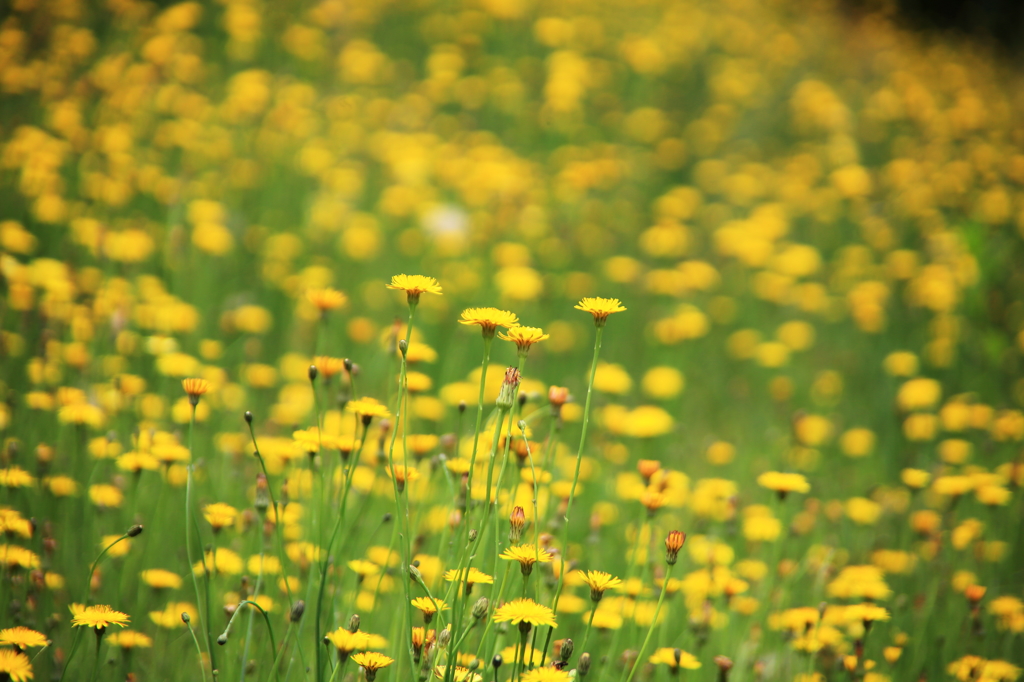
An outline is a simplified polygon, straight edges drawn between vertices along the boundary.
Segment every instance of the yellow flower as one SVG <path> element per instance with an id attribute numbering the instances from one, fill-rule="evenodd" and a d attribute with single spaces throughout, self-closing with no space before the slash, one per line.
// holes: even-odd
<path id="1" fill-rule="evenodd" d="M 386 406 L 371 398 L 366 397 L 351 401 L 346 404 L 346 411 L 358 415 L 366 422 L 374 418 L 387 418 L 391 416 L 389 411 Z"/>
<path id="2" fill-rule="evenodd" d="M 494 580 L 492 576 L 476 569 L 474 566 L 463 570 L 451 569 L 444 574 L 444 579 L 448 582 L 453 582 L 457 581 L 466 583 L 466 590 L 469 591 L 474 584 L 493 584 Z"/>
<path id="3" fill-rule="evenodd" d="M 31 661 L 25 654 L 13 649 L 0 648 L 0 675 L 11 680 L 11 682 L 26 682 L 33 679 L 34 675 L 31 665 Z"/>
<path id="4" fill-rule="evenodd" d="M 343 627 L 339 628 L 327 634 L 325 638 L 334 645 L 340 654 L 346 656 L 351 652 L 355 650 L 361 650 L 369 648 L 370 638 L 370 634 L 357 630 L 353 632 Z"/>
<path id="5" fill-rule="evenodd" d="M 386 285 L 386 289 L 401 290 L 407 292 L 407 299 L 411 306 L 417 304 L 422 293 L 429 293 L 438 295 L 442 295 L 442 289 L 436 278 L 419 275 L 409 275 L 402 274 L 393 276 L 390 283 Z"/>
<path id="6" fill-rule="evenodd" d="M 532 600 L 527 598 L 519 598 L 499 606 L 495 611 L 492 619 L 496 622 L 509 622 L 514 625 L 518 625 L 521 631 L 528 631 L 531 626 L 545 626 L 556 627 L 556 621 L 553 611 L 548 607 L 536 603 Z"/>
<path id="7" fill-rule="evenodd" d="M 518 326 L 518 317 L 513 313 L 492 307 L 470 308 L 464 310 L 461 315 L 460 324 L 467 325 L 477 325 L 481 327 L 482 333 L 485 338 L 490 338 L 494 336 L 497 327 L 510 328 Z"/>
<path id="8" fill-rule="evenodd" d="M 440 611 L 449 610 L 450 606 L 441 599 L 433 599 L 429 597 L 419 597 L 411 600 L 412 606 L 421 612 L 424 618 L 424 623 L 429 624 L 435 614 Z"/>
<path id="9" fill-rule="evenodd" d="M 4 544 L 0 546 L 0 564 L 13 568 L 35 569 L 40 567 L 40 559 L 34 552 L 20 546 Z"/>
<path id="10" fill-rule="evenodd" d="M 199 396 L 207 393 L 210 389 L 210 384 L 207 380 L 199 378 L 187 378 L 182 380 L 182 386 L 190 401 L 195 406 L 198 402 Z"/>
<path id="11" fill-rule="evenodd" d="M 553 555 L 544 549 L 538 549 L 532 544 L 523 544 L 508 548 L 500 554 L 500 558 L 510 561 L 519 561 L 523 575 L 530 575 L 534 563 L 538 562 L 543 563 L 547 563 L 553 561 Z"/>
<path id="12" fill-rule="evenodd" d="M 481 682 L 483 678 L 479 673 L 473 673 L 467 668 L 460 666 L 455 666 L 453 670 L 453 678 L 454 682 Z M 442 680 L 446 678 L 447 670 L 447 666 L 443 665 L 435 665 L 433 669 L 433 675 L 437 678 Z M 526 679 L 525 674 L 522 679 Z"/>
<path id="13" fill-rule="evenodd" d="M 675 649 L 664 647 L 657 650 L 648 659 L 650 663 L 667 665 L 674 669 L 687 669 L 693 670 L 701 668 L 701 663 L 691 654 L 680 649 Z"/>
<path id="14" fill-rule="evenodd" d="M 306 291 L 306 299 L 311 303 L 322 313 L 339 308 L 345 305 L 347 301 L 347 296 L 342 292 L 329 287 L 321 289 L 310 289 Z"/>
<path id="15" fill-rule="evenodd" d="M 149 616 L 152 622 L 158 626 L 168 629 L 175 629 L 184 627 L 184 622 L 181 617 L 183 613 L 188 614 L 189 618 L 194 620 L 198 618 L 198 612 L 193 604 L 186 602 L 169 602 L 165 607 L 163 611 L 153 611 L 149 612 Z"/>
<path id="16" fill-rule="evenodd" d="M 111 625 L 117 625 L 123 628 L 130 619 L 127 614 L 117 611 L 106 605 L 94 605 L 82 608 L 76 612 L 71 622 L 75 626 L 84 626 L 101 630 Z"/>
<path id="17" fill-rule="evenodd" d="M 615 313 L 622 312 L 626 310 L 618 299 L 595 297 L 585 297 L 573 308 L 592 313 L 596 327 L 603 327 L 609 315 Z"/>
<path id="18" fill-rule="evenodd" d="M 352 656 L 352 660 L 358 665 L 363 668 L 367 682 L 372 682 L 374 679 L 378 670 L 392 664 L 394 660 L 386 655 L 375 652 L 361 652 Z"/>
<path id="19" fill-rule="evenodd" d="M 153 589 L 178 589 L 182 584 L 182 579 L 177 573 L 162 569 L 150 569 L 141 571 L 140 576 L 144 582 Z"/>
<path id="20" fill-rule="evenodd" d="M 397 488 L 399 492 L 404 491 L 406 483 L 416 481 L 420 476 L 419 471 L 415 468 L 402 465 L 396 465 L 392 468 L 387 468 L 387 474 L 395 479 Z"/>
<path id="21" fill-rule="evenodd" d="M 802 474 L 775 472 L 764 472 L 758 477 L 757 482 L 760 486 L 776 492 L 780 498 L 784 498 L 788 493 L 793 492 L 807 493 L 810 489 L 810 485 Z"/>
<path id="22" fill-rule="evenodd" d="M 123 501 L 123 494 L 121 490 L 114 485 L 104 484 L 97 484 L 90 486 L 89 497 L 96 506 L 104 508 L 116 508 L 120 507 Z"/>
<path id="23" fill-rule="evenodd" d="M 590 587 L 591 593 L 591 600 L 597 602 L 601 600 L 605 591 L 622 585 L 622 580 L 608 573 L 601 571 L 589 571 L 585 573 L 579 572 L 581 580 Z"/>
<path id="24" fill-rule="evenodd" d="M 0 632 L 0 645 L 10 645 L 22 649 L 33 647 L 38 647 L 45 646 L 50 642 L 44 634 L 23 626 L 1 629 Z"/>
<path id="25" fill-rule="evenodd" d="M 35 484 L 35 478 L 27 471 L 17 466 L 12 466 L 8 468 L 0 469 L 0 487 L 13 488 L 30 487 Z"/>
<path id="26" fill-rule="evenodd" d="M 549 666 L 535 668 L 523 674 L 520 678 L 521 682 L 568 682 L 571 678 L 568 670 L 556 668 Z"/>
<path id="27" fill-rule="evenodd" d="M 238 510 L 230 505 L 223 503 L 215 503 L 204 506 L 203 511 L 204 517 L 213 528 L 215 532 L 219 532 L 222 528 L 233 525 L 238 516 Z"/>
<path id="28" fill-rule="evenodd" d="M 532 345 L 548 339 L 549 335 L 544 333 L 542 329 L 535 327 L 515 326 L 508 329 L 508 333 L 498 333 L 498 338 L 515 343 L 521 355 L 526 353 Z"/>
<path id="29" fill-rule="evenodd" d="M 152 647 L 153 642 L 150 637 L 142 633 L 131 630 L 125 630 L 108 636 L 108 642 L 125 650 L 136 648 L 148 648 Z"/>

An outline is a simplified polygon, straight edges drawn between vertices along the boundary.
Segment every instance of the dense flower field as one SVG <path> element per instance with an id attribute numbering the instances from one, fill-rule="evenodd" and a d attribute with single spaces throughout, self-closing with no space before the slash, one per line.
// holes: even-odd
<path id="1" fill-rule="evenodd" d="M 853 11 L 826 0 L 551 0 L 225 0 L 197 2 L 9 0 L 0 27 L 0 682 L 33 680 L 580 682 L 702 681 L 1012 682 L 1024 666 L 1024 495 L 1024 269 L 1024 81 L 981 46 L 907 33 L 888 15 Z"/>

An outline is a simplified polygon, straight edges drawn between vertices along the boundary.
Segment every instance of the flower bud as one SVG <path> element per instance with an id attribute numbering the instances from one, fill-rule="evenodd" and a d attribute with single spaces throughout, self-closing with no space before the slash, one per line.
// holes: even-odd
<path id="1" fill-rule="evenodd" d="M 577 673 L 578 677 L 583 678 L 589 673 L 591 664 L 591 658 L 589 653 L 583 653 L 579 658 L 577 665 Z"/>
<path id="2" fill-rule="evenodd" d="M 296 623 L 300 621 L 304 612 L 305 606 L 305 602 L 302 600 L 298 600 L 294 605 L 291 610 L 289 617 L 292 623 Z"/>
<path id="3" fill-rule="evenodd" d="M 133 538 L 139 536 L 143 531 L 143 526 L 139 524 L 135 524 L 128 529 L 127 534 L 129 538 Z"/>
<path id="4" fill-rule="evenodd" d="M 489 600 L 485 597 L 480 597 L 475 603 L 472 610 L 473 615 L 477 620 L 484 618 L 487 614 L 489 606 Z"/>
<path id="5" fill-rule="evenodd" d="M 521 379 L 519 370 L 513 367 L 509 367 L 506 371 L 505 376 L 496 401 L 497 407 L 503 411 L 507 411 L 511 409 L 515 402 L 515 396 Z"/>
<path id="6" fill-rule="evenodd" d="M 358 631 L 361 623 L 360 616 L 357 614 L 353 614 L 350 618 L 346 629 L 350 632 L 354 632 Z"/>
<path id="7" fill-rule="evenodd" d="M 308 369 L 308 377 L 311 382 L 315 381 L 318 375 L 318 368 L 314 365 L 310 365 Z"/>
<path id="8" fill-rule="evenodd" d="M 509 542 L 514 545 L 519 544 L 526 521 L 524 508 L 520 506 L 515 506 L 510 516 Z"/>
<path id="9" fill-rule="evenodd" d="M 270 495 L 269 487 L 266 476 L 261 473 L 257 475 L 254 505 L 261 517 L 265 515 L 266 511 L 270 505 Z"/>
<path id="10" fill-rule="evenodd" d="M 669 565 L 673 565 L 677 562 L 678 554 L 686 540 L 686 534 L 674 529 L 668 535 L 665 541 L 666 551 L 666 560 Z"/>
<path id="11" fill-rule="evenodd" d="M 562 642 L 559 652 L 559 659 L 566 664 L 573 654 L 574 644 L 573 640 L 570 638 L 565 638 Z"/>

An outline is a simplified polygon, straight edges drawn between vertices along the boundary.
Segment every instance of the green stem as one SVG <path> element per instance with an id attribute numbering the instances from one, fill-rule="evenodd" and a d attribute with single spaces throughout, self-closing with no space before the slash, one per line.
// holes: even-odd
<path id="1" fill-rule="evenodd" d="M 187 468 L 185 521 L 186 529 L 186 552 L 189 562 L 189 569 L 192 579 L 197 601 L 197 607 L 202 601 L 198 580 L 195 573 L 192 551 L 191 532 L 191 526 L 196 523 L 192 511 L 192 469 L 194 465 L 194 430 L 196 406 L 192 405 L 189 435 L 189 446 L 190 460 Z M 201 616 L 206 633 L 207 645 L 210 658 L 211 670 L 217 670 L 213 648 L 213 640 L 211 632 L 211 625 L 209 601 L 210 583 L 209 585 L 210 572 L 206 564 L 205 553 L 201 551 L 201 560 L 207 581 L 206 598 L 206 612 Z"/>
<path id="2" fill-rule="evenodd" d="M 559 576 L 552 607 L 556 614 L 562 589 L 564 584 L 565 566 L 565 558 L 569 545 L 569 526 L 570 514 L 576 494 L 583 454 L 588 430 L 593 392 L 593 388 L 603 336 L 603 326 L 598 326 L 596 330 L 594 350 L 593 354 L 583 415 L 583 419 L 580 439 L 576 461 L 573 481 L 564 517 L 564 524 Z M 547 648 L 554 630 L 549 627 L 540 665 L 544 665 Z"/>
<path id="3" fill-rule="evenodd" d="M 642 667 L 643 658 L 647 647 L 654 631 L 658 624 L 658 617 L 668 591 L 668 584 L 674 565 L 675 564 L 668 564 L 665 577 L 665 581 L 649 628 L 646 636 L 639 651 L 636 659 L 629 672 L 626 682 L 631 682 L 638 668 Z"/>
<path id="4" fill-rule="evenodd" d="M 408 519 L 402 509 L 402 494 L 399 490 L 397 477 L 395 473 L 394 450 L 401 422 L 403 399 L 407 391 L 407 367 L 406 352 L 402 352 L 399 383 L 399 396 L 396 404 L 395 419 L 388 452 L 388 464 L 390 468 L 396 507 L 397 525 L 403 540 L 400 544 L 403 562 L 400 573 L 405 603 L 405 624 L 404 633 L 405 647 L 409 660 L 411 679 L 416 678 L 416 668 L 413 658 L 411 630 L 413 620 L 412 611 L 409 573 L 411 542 L 408 533 Z M 406 351 L 410 341 L 416 307 L 416 302 L 409 298 L 409 316 L 405 344 Z"/>

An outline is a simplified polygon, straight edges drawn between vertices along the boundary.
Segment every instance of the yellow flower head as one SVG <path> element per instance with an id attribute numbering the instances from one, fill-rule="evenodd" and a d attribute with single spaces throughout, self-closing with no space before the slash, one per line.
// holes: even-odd
<path id="1" fill-rule="evenodd" d="M 125 630 L 108 636 L 108 642 L 112 645 L 117 646 L 124 650 L 136 648 L 151 648 L 153 643 L 152 639 L 148 636 L 142 633 L 132 630 Z"/>
<path id="2" fill-rule="evenodd" d="M 785 473 L 772 471 L 763 473 L 758 477 L 757 482 L 760 486 L 776 492 L 780 498 L 784 498 L 788 493 L 793 492 L 805 493 L 810 490 L 810 486 L 806 479 L 803 475 L 794 473 Z"/>
<path id="3" fill-rule="evenodd" d="M 605 591 L 622 585 L 622 580 L 608 573 L 601 571 L 589 571 L 585 573 L 579 572 L 580 579 L 591 588 L 591 600 L 597 602 L 601 600 Z"/>
<path id="4" fill-rule="evenodd" d="M 495 611 L 492 619 L 496 622 L 509 622 L 514 625 L 518 625 L 522 631 L 528 631 L 531 626 L 545 626 L 556 627 L 556 622 L 554 614 L 551 608 L 538 604 L 529 598 L 519 598 L 499 606 Z"/>
<path id="5" fill-rule="evenodd" d="M 33 647 L 37 647 L 46 646 L 49 641 L 44 634 L 23 626 L 1 629 L 0 632 L 0 645 L 10 645 L 22 649 Z"/>
<path id="6" fill-rule="evenodd" d="M 481 682 L 482 676 L 478 673 L 473 673 L 467 668 L 460 666 L 455 666 L 453 670 L 453 678 L 454 682 Z M 443 665 L 436 665 L 433 669 L 434 676 L 438 679 L 446 679 L 447 671 L 447 666 Z"/>
<path id="7" fill-rule="evenodd" d="M 475 567 L 470 567 L 467 572 L 467 569 L 460 570 L 456 569 L 450 569 L 444 575 L 444 579 L 448 582 L 466 582 L 468 587 L 474 584 L 493 584 L 494 580 L 492 576 L 476 569 Z"/>
<path id="8" fill-rule="evenodd" d="M 210 384 L 207 380 L 199 378 L 187 378 L 182 381 L 182 388 L 188 396 L 190 403 L 194 406 L 198 404 L 200 396 L 209 392 L 210 388 Z"/>
<path id="9" fill-rule="evenodd" d="M 177 573 L 162 569 L 149 569 L 141 572 L 140 575 L 143 581 L 153 589 L 178 589 L 182 584 L 182 579 Z"/>
<path id="10" fill-rule="evenodd" d="M 34 675 L 31 665 L 31 661 L 25 654 L 13 649 L 0 648 L 0 676 L 5 676 L 5 679 L 9 679 L 13 682 L 26 682 L 33 679 Z"/>
<path id="11" fill-rule="evenodd" d="M 521 682 L 568 682 L 571 678 L 568 670 L 556 668 L 549 666 L 535 668 L 523 674 L 520 678 Z"/>
<path id="12" fill-rule="evenodd" d="M 373 682 L 377 671 L 392 664 L 395 660 L 385 655 L 375 652 L 360 652 L 352 656 L 352 660 L 358 665 L 363 668 L 367 682 Z"/>
<path id="13" fill-rule="evenodd" d="M 618 299 L 595 297 L 584 297 L 574 308 L 592 313 L 596 327 L 603 327 L 609 315 L 611 314 L 625 311 L 626 309 Z"/>
<path id="14" fill-rule="evenodd" d="M 521 356 L 525 355 L 531 346 L 549 338 L 549 335 L 544 333 L 542 329 L 535 327 L 515 326 L 508 329 L 508 333 L 498 333 L 498 338 L 515 343 Z"/>
<path id="15" fill-rule="evenodd" d="M 360 650 L 367 649 L 370 642 L 370 634 L 357 630 L 353 632 L 343 627 L 339 628 L 327 634 L 325 638 L 336 647 L 339 652 L 346 655 L 355 650 Z"/>
<path id="16" fill-rule="evenodd" d="M 493 338 L 497 327 L 510 328 L 518 326 L 518 317 L 513 313 L 491 307 L 483 308 L 469 308 L 464 310 L 461 315 L 460 324 L 467 325 L 480 325 L 484 338 Z"/>
<path id="17" fill-rule="evenodd" d="M 339 308 L 345 305 L 347 301 L 347 297 L 343 292 L 330 288 L 325 288 L 321 289 L 310 289 L 306 291 L 306 298 L 311 303 L 322 313 Z"/>
<path id="18" fill-rule="evenodd" d="M 537 562 L 546 563 L 553 561 L 553 555 L 544 549 L 538 549 L 532 544 L 523 544 L 507 548 L 500 556 L 503 559 L 511 561 L 519 561 L 521 570 L 524 575 L 529 575 L 532 570 L 533 564 Z"/>
<path id="19" fill-rule="evenodd" d="M 410 305 L 417 304 L 422 293 L 429 293 L 438 295 L 442 295 L 442 289 L 439 283 L 435 278 L 421 275 L 409 275 L 402 274 L 393 276 L 392 281 L 385 286 L 389 289 L 400 290 L 407 292 L 407 299 Z"/>
<path id="20" fill-rule="evenodd" d="M 215 532 L 220 531 L 222 528 L 233 525 L 238 516 L 238 510 L 232 506 L 224 503 L 213 503 L 206 505 L 203 509 L 203 513 L 204 517 L 213 528 Z"/>
<path id="21" fill-rule="evenodd" d="M 433 599 L 429 597 L 419 597 L 411 600 L 411 605 L 422 613 L 426 624 L 429 624 L 435 614 L 439 611 L 450 610 L 450 606 L 441 599 Z"/>
<path id="22" fill-rule="evenodd" d="M 365 423 L 374 418 L 387 418 L 391 416 L 389 411 L 386 406 L 371 398 L 366 397 L 348 402 L 346 406 L 346 411 L 359 415 Z"/>
<path id="23" fill-rule="evenodd" d="M 650 656 L 649 662 L 655 664 L 664 664 L 676 669 L 680 668 L 687 669 L 699 669 L 701 664 L 694 655 L 679 649 L 666 648 L 660 648 Z"/>
<path id="24" fill-rule="evenodd" d="M 102 630 L 111 625 L 116 625 L 123 627 L 131 620 L 127 614 L 117 611 L 106 605 L 94 605 L 82 608 L 76 612 L 71 622 L 75 626 L 82 626 L 94 628 L 98 630 Z"/>

